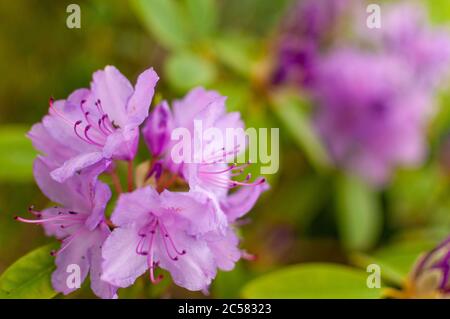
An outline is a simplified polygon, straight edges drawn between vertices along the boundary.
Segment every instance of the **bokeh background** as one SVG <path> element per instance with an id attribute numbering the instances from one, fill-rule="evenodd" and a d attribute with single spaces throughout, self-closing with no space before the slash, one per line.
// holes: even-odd
<path id="1" fill-rule="evenodd" d="M 36 155 L 25 135 L 33 123 L 38 122 L 47 111 L 49 97 L 64 98 L 76 88 L 88 86 L 92 72 L 109 64 L 114 65 L 133 81 L 140 72 L 151 65 L 161 77 L 157 90 L 159 98 L 171 99 L 180 97 L 195 85 L 202 85 L 228 96 L 228 109 L 241 111 L 248 127 L 280 127 L 280 171 L 268 177 L 272 188 L 260 200 L 241 227 L 242 247 L 257 258 L 253 261 L 240 261 L 234 270 L 227 273 L 221 272 L 213 283 L 209 297 L 277 297 L 277 291 L 281 296 L 302 297 L 318 297 L 323 287 L 307 280 L 315 269 L 322 270 L 322 280 L 338 286 L 335 296 L 373 296 L 372 292 L 346 291 L 353 286 L 328 274 L 327 264 L 340 264 L 359 278 L 365 273 L 365 266 L 370 260 L 382 264 L 385 283 L 400 289 L 420 253 L 431 248 L 450 233 L 450 106 L 449 83 L 433 92 L 434 114 L 424 134 L 428 150 L 424 161 L 412 168 L 396 166 L 388 182 L 375 187 L 334 166 L 313 124 L 315 105 L 301 84 L 274 84 L 273 75 L 277 66 L 279 40 L 286 21 L 297 1 L 283 0 L 209 0 L 75 1 L 81 8 L 81 29 L 66 28 L 66 8 L 72 1 L 17 0 L 0 1 L 0 274 L 21 256 L 53 240 L 45 237 L 41 227 L 18 223 L 12 217 L 25 214 L 28 206 L 44 207 L 49 204 L 32 179 L 32 161 Z M 204 295 L 175 287 L 168 279 L 153 287 L 144 275 L 132 288 L 118 291 L 121 298 L 200 297 Z M 422 1 L 429 13 L 431 24 L 443 26 L 450 22 L 450 2 L 445 0 Z M 94 298 L 86 283 L 83 288 L 65 298 Z M 301 267 L 310 263 L 321 263 L 304 273 Z M 141 159 L 148 155 L 144 148 L 140 153 Z M 375 1 L 381 4 L 396 1 Z"/>

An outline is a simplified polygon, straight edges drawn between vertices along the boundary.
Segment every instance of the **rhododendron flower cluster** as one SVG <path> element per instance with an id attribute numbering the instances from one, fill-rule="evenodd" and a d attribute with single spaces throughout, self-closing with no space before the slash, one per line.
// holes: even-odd
<path id="1" fill-rule="evenodd" d="M 159 77 L 153 69 L 146 70 L 138 78 L 134 86 L 114 67 L 108 66 L 103 70 L 95 72 L 89 89 L 75 90 L 66 100 L 50 101 L 49 112 L 40 123 L 34 125 L 28 135 L 40 154 L 34 164 L 34 175 L 39 188 L 56 206 L 37 211 L 34 207 L 29 210 L 36 218 L 15 217 L 21 222 L 41 224 L 48 236 L 53 236 L 61 241 L 61 247 L 51 254 L 55 256 L 57 268 L 51 277 L 54 290 L 67 294 L 76 289 L 67 285 L 67 267 L 74 264 L 80 266 L 82 282 L 89 273 L 92 291 L 101 298 L 117 298 L 117 289 L 132 285 L 138 277 L 148 271 L 150 280 L 157 284 L 163 277 L 156 268 L 167 270 L 176 284 L 189 290 L 206 292 L 218 270 L 230 271 L 239 259 L 247 254 L 239 248 L 239 239 L 235 230 L 236 220 L 249 212 L 261 194 L 268 186 L 264 179 L 243 175 L 248 162 L 243 165 L 229 164 L 231 160 L 247 147 L 243 143 L 225 143 L 212 140 L 202 141 L 208 146 L 201 162 L 189 163 L 174 162 L 171 156 L 175 143 L 171 140 L 171 131 L 176 128 L 193 129 L 193 121 L 201 121 L 205 127 L 212 127 L 222 130 L 245 127 L 238 113 L 226 113 L 225 98 L 216 92 L 195 87 L 183 100 L 174 102 L 172 111 L 165 100 L 148 113 Z M 133 169 L 138 147 L 141 125 L 144 139 L 151 154 L 144 177 L 138 182 Z M 128 192 L 124 193 L 117 170 L 122 160 L 128 163 Z M 105 181 L 109 179 L 117 194 L 117 201 L 110 217 L 104 212 L 113 194 Z"/>
<path id="2" fill-rule="evenodd" d="M 435 112 L 433 105 L 435 93 L 450 72 L 450 32 L 429 25 L 422 7 L 406 2 L 392 5 L 386 4 L 382 6 L 382 28 L 370 29 L 366 25 L 364 8 L 355 11 L 351 0 L 310 1 L 306 0 L 299 2 L 281 36 L 278 53 L 278 65 L 274 75 L 274 83 L 292 82 L 303 87 L 311 95 L 317 106 L 314 116 L 317 130 L 329 150 L 330 155 L 338 166 L 357 174 L 373 184 L 382 185 L 388 181 L 396 167 L 404 165 L 418 165 L 424 161 L 426 154 L 426 130 L 431 117 Z M 351 26 L 353 32 L 349 38 L 338 38 L 333 35 L 337 27 L 343 25 Z"/>

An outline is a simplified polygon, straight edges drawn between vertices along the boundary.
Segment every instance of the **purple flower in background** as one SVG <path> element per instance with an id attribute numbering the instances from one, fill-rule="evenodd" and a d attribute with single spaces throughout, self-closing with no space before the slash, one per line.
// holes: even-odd
<path id="1" fill-rule="evenodd" d="M 80 89 L 73 92 L 66 100 L 50 101 L 49 115 L 43 118 L 42 125 L 30 132 L 33 140 L 42 145 L 41 149 L 45 148 L 45 144 L 64 145 L 64 152 L 60 152 L 59 157 L 67 156 L 61 165 L 51 172 L 51 176 L 61 183 L 81 170 L 100 162 L 110 163 L 112 159 L 125 160 L 132 160 L 136 154 L 139 135 L 139 125 L 146 119 L 158 77 L 152 69 L 148 69 L 140 75 L 134 88 L 129 82 L 115 67 L 107 66 L 105 69 L 94 73 L 90 89 Z M 54 153 L 59 152 L 51 149 L 49 152 Z"/>
<path id="2" fill-rule="evenodd" d="M 394 167 L 401 164 L 419 164 L 425 156 L 425 129 L 429 118 L 433 111 L 429 92 L 414 82 L 414 74 L 408 64 L 392 56 L 365 52 L 358 50 L 340 50 L 332 53 L 323 59 L 319 67 L 314 92 L 318 105 L 316 117 L 318 129 L 329 148 L 331 154 L 338 164 L 361 175 L 377 185 L 386 181 Z"/>
<path id="3" fill-rule="evenodd" d="M 48 236 L 54 236 L 62 241 L 60 249 L 52 253 L 56 258 L 57 268 L 52 275 L 52 284 L 55 290 L 66 295 L 78 288 L 68 284 L 69 266 L 74 265 L 78 266 L 80 270 L 80 279 L 82 283 L 90 272 L 91 288 L 96 295 L 103 298 L 116 298 L 116 292 L 117 288 L 100 279 L 102 271 L 102 260 L 101 253 L 102 245 L 111 232 L 104 219 L 104 209 L 112 194 L 107 185 L 97 181 L 98 169 L 87 169 L 83 175 L 75 175 L 62 184 L 55 181 L 50 177 L 50 173 L 54 168 L 47 158 L 40 157 L 35 160 L 34 169 L 34 175 L 37 183 L 44 194 L 52 201 L 62 205 L 46 209 L 38 212 L 30 208 L 30 212 L 36 215 L 37 219 L 32 220 L 16 217 L 17 220 L 28 223 L 39 224 L 43 226 Z"/>
<path id="4" fill-rule="evenodd" d="M 430 27 L 420 7 L 407 3 L 383 6 L 382 29 L 368 29 L 365 24 L 366 18 L 363 6 L 354 6 L 360 9 L 353 11 L 350 1 L 298 1 L 297 9 L 289 17 L 286 30 L 282 34 L 276 80 L 282 82 L 294 78 L 299 86 L 305 87 L 316 103 L 315 118 L 318 129 L 335 161 L 338 165 L 358 174 L 377 185 L 385 184 L 395 167 L 402 165 L 419 165 L 426 156 L 426 128 L 433 112 L 433 101 L 434 91 L 448 74 L 450 63 L 450 36 L 446 31 Z M 348 38 L 329 37 L 346 15 L 346 21 L 355 28 Z"/>
<path id="5" fill-rule="evenodd" d="M 146 187 L 127 194 L 122 194 L 112 215 L 112 222 L 118 226 L 112 233 L 105 243 L 103 250 L 104 262 L 103 266 L 104 272 L 102 278 L 115 286 L 126 287 L 132 284 L 136 278 L 149 269 L 152 282 L 157 282 L 161 277 L 155 279 L 154 268 L 158 266 L 169 271 L 176 284 L 190 290 L 206 290 L 216 274 L 218 268 L 229 270 L 233 268 L 234 264 L 241 256 L 241 251 L 237 248 L 238 240 L 234 233 L 227 223 L 221 211 L 217 210 L 209 198 L 201 193 L 194 192 L 184 193 L 176 193 L 165 191 L 159 194 L 152 187 Z"/>
<path id="6" fill-rule="evenodd" d="M 306 0 L 297 2 L 288 15 L 282 26 L 282 30 L 278 41 L 277 64 L 273 78 L 275 84 L 287 83 L 286 82 L 309 86 L 313 80 L 316 62 L 331 36 L 339 22 L 342 15 L 349 6 L 350 0 Z"/>
<path id="7" fill-rule="evenodd" d="M 416 72 L 416 81 L 426 85 L 438 85 L 449 74 L 450 68 L 450 38 L 448 29 L 430 26 L 426 16 L 426 10 L 421 5 L 404 2 L 403 3 L 391 5 L 384 10 L 383 21 L 383 27 L 377 32 L 368 32 L 364 35 L 375 37 L 375 41 L 386 51 L 397 55 L 409 63 Z"/>

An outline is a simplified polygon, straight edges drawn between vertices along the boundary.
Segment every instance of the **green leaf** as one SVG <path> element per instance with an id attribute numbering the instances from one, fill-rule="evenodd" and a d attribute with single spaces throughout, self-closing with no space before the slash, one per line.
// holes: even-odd
<path id="1" fill-rule="evenodd" d="M 29 298 L 52 298 L 58 293 L 53 290 L 51 284 L 51 274 L 55 269 L 54 258 L 49 253 L 55 248 L 55 244 L 50 244 L 41 247 L 33 251 L 22 257 L 9 267 L 0 277 L 0 298 L 28 299 Z"/>
<path id="2" fill-rule="evenodd" d="M 168 48 L 175 49 L 188 45 L 190 41 L 190 34 L 179 1 L 169 0 L 133 0 L 132 3 L 134 9 L 138 16 L 142 21 L 144 25 L 159 41 L 162 44 Z"/>
<path id="3" fill-rule="evenodd" d="M 185 0 L 190 19 L 190 24 L 193 28 L 196 36 L 200 38 L 206 37 L 210 35 L 214 32 L 217 22 L 217 8 L 215 0 Z"/>
<path id="4" fill-rule="evenodd" d="M 370 298 L 381 298 L 381 288 L 369 288 L 366 283 L 369 274 L 363 271 L 338 264 L 310 263 L 291 266 L 261 277 L 252 281 L 243 288 L 242 295 L 245 298 L 274 298 L 272 299 L 285 298 L 291 299 L 316 298 L 326 299 L 339 298 L 349 299 Z"/>
<path id="5" fill-rule="evenodd" d="M 322 144 L 307 114 L 302 107 L 305 102 L 300 100 L 297 96 L 284 94 L 277 94 L 273 100 L 273 108 L 275 112 L 288 132 L 297 144 L 305 153 L 311 164 L 319 171 L 327 171 L 330 167 L 330 162 L 327 153 Z"/>
<path id="6" fill-rule="evenodd" d="M 365 250 L 371 248 L 379 239 L 382 228 L 382 213 L 375 192 L 366 184 L 357 178 L 352 176 L 340 175 L 336 181 L 336 207 L 338 227 L 343 245 L 349 250 Z"/>
<path id="7" fill-rule="evenodd" d="M 170 85 L 179 92 L 183 93 L 196 86 L 200 85 L 205 86 L 213 82 L 216 76 L 216 71 L 215 66 L 211 62 L 196 55 L 186 52 L 181 53 L 177 53 L 170 56 L 166 62 L 164 71 Z"/>
<path id="8" fill-rule="evenodd" d="M 21 182 L 33 180 L 32 168 L 32 164 L 37 152 L 33 148 L 30 140 L 25 136 L 30 127 L 28 127 L 17 125 L 9 125 L 0 127 L 0 181 L 17 182 Z"/>
<path id="9" fill-rule="evenodd" d="M 413 267 L 416 261 L 421 254 L 433 248 L 437 243 L 433 241 L 409 241 L 398 242 L 382 248 L 369 255 L 358 253 L 351 256 L 351 259 L 354 264 L 361 267 L 365 267 L 370 264 L 376 264 L 380 266 L 381 270 L 381 275 L 384 280 L 395 284 L 401 286 Z"/>

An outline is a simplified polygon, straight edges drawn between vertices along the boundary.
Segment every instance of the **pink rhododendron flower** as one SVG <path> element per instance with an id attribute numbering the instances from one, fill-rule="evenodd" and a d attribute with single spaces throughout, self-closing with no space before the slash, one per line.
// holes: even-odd
<path id="1" fill-rule="evenodd" d="M 285 29 L 280 35 L 279 51 L 274 78 L 276 84 L 295 81 L 300 90 L 304 89 L 317 102 L 314 110 L 319 132 L 337 166 L 358 175 L 378 187 L 388 182 L 397 167 L 422 164 L 427 152 L 426 129 L 433 113 L 433 97 L 450 70 L 450 33 L 429 23 L 426 18 L 425 9 L 409 2 L 383 5 L 381 29 L 367 28 L 367 13 L 363 5 L 349 0 L 315 1 L 297 1 L 297 8 L 291 12 Z M 333 33 L 339 25 L 347 24 L 352 28 L 348 37 Z"/>
<path id="2" fill-rule="evenodd" d="M 103 267 L 104 272 L 102 278 L 115 286 L 126 287 L 130 285 L 148 269 L 153 283 L 158 281 L 154 274 L 154 268 L 158 266 L 169 271 L 175 283 L 190 290 L 205 290 L 215 276 L 218 268 L 230 271 L 241 255 L 240 251 L 237 247 L 238 241 L 233 231 L 223 221 L 221 214 L 204 194 L 195 192 L 177 193 L 166 191 L 159 193 L 149 186 L 127 194 L 122 194 L 112 215 L 111 221 L 119 227 L 114 229 L 110 237 L 106 240 L 103 251 L 104 262 Z"/>
<path id="3" fill-rule="evenodd" d="M 408 65 L 389 55 L 381 56 L 379 54 L 363 53 L 357 50 L 340 50 L 324 58 L 319 68 L 315 90 L 319 105 L 316 116 L 318 128 L 337 164 L 350 170 L 378 185 L 386 182 L 397 165 L 418 165 L 426 156 L 425 129 L 433 110 L 432 101 L 427 91 L 415 84 L 412 71 Z"/>
<path id="4" fill-rule="evenodd" d="M 300 85 L 308 87 L 314 80 L 314 69 L 318 60 L 323 52 L 325 47 L 328 46 L 332 35 L 335 32 L 342 20 L 343 14 L 351 8 L 352 0 L 302 0 L 294 3 L 282 23 L 281 30 L 277 45 L 277 60 L 272 80 L 274 84 L 283 84 L 287 83 Z"/>
<path id="5" fill-rule="evenodd" d="M 83 282 L 90 272 L 91 288 L 96 295 L 103 298 L 115 298 L 117 288 L 100 279 L 102 261 L 101 252 L 103 243 L 110 233 L 109 228 L 104 221 L 104 209 L 111 196 L 111 192 L 106 184 L 97 181 L 98 171 L 90 169 L 81 175 L 75 175 L 62 184 L 55 181 L 50 177 L 50 172 L 53 168 L 46 158 L 40 157 L 35 160 L 34 169 L 34 175 L 37 183 L 44 194 L 51 200 L 61 205 L 46 209 L 39 212 L 29 209 L 38 218 L 32 220 L 16 217 L 17 220 L 28 223 L 42 224 L 48 236 L 54 236 L 62 241 L 61 248 L 53 253 L 56 258 L 57 268 L 52 275 L 52 284 L 55 290 L 67 294 L 72 292 L 77 288 L 68 284 L 68 266 L 77 265 L 80 270 L 80 278 Z"/>
<path id="6" fill-rule="evenodd" d="M 94 73 L 90 89 L 80 89 L 73 92 L 66 100 L 50 101 L 49 114 L 42 119 L 42 127 L 32 133 L 35 139 L 44 139 L 43 143 L 58 143 L 66 146 L 67 150 L 65 154 L 67 157 L 62 165 L 54 170 L 51 175 L 56 181 L 63 182 L 77 172 L 101 161 L 109 163 L 114 159 L 123 160 L 132 160 L 136 154 L 139 135 L 139 125 L 146 119 L 158 77 L 152 69 L 148 69 L 140 75 L 134 88 L 129 82 L 115 67 L 108 66 L 104 69 Z M 40 137 L 40 132 L 45 135 Z"/>
<path id="7" fill-rule="evenodd" d="M 431 25 L 428 20 L 425 8 L 416 2 L 404 1 L 399 3 L 393 4 L 387 7 L 383 16 L 383 27 L 379 30 L 379 34 L 375 32 L 370 33 L 366 32 L 365 36 L 378 36 L 377 42 L 383 49 L 399 56 L 411 65 L 415 69 L 416 75 L 416 81 L 420 82 L 424 85 L 439 86 L 450 73 L 450 29 Z"/>
<path id="8" fill-rule="evenodd" d="M 258 178 L 255 182 L 250 182 L 251 175 L 245 176 L 243 180 L 238 180 L 248 163 L 241 165 L 234 164 L 230 165 L 226 164 L 245 150 L 247 142 L 243 123 L 238 112 L 227 113 L 225 104 L 226 98 L 214 91 L 207 91 L 202 88 L 197 88 L 190 91 L 184 99 L 173 102 L 173 111 L 170 110 L 168 104 L 164 102 L 157 106 L 151 113 L 143 131 L 144 138 L 153 155 L 157 156 L 163 154 L 162 166 L 180 175 L 187 181 L 191 190 L 202 191 L 206 192 L 223 207 L 232 207 L 232 203 L 227 203 L 229 190 L 239 186 L 250 187 L 251 191 L 247 190 L 242 190 L 246 195 L 235 196 L 230 200 L 234 202 L 238 198 L 252 197 L 256 200 L 260 194 L 267 186 L 263 178 Z M 175 164 L 173 159 L 177 142 L 170 139 L 172 131 L 179 128 L 184 128 L 189 132 L 191 149 L 191 161 L 185 161 Z M 201 134 L 209 129 L 214 129 L 219 131 L 222 138 L 209 137 Z M 202 149 L 196 149 L 195 145 L 199 145 L 198 138 L 202 139 Z M 202 132 L 199 132 L 196 122 L 201 124 Z M 233 136 L 229 138 L 227 131 L 231 131 Z M 179 152 L 186 152 L 185 148 Z M 195 161 L 197 157 L 201 161 Z"/>

